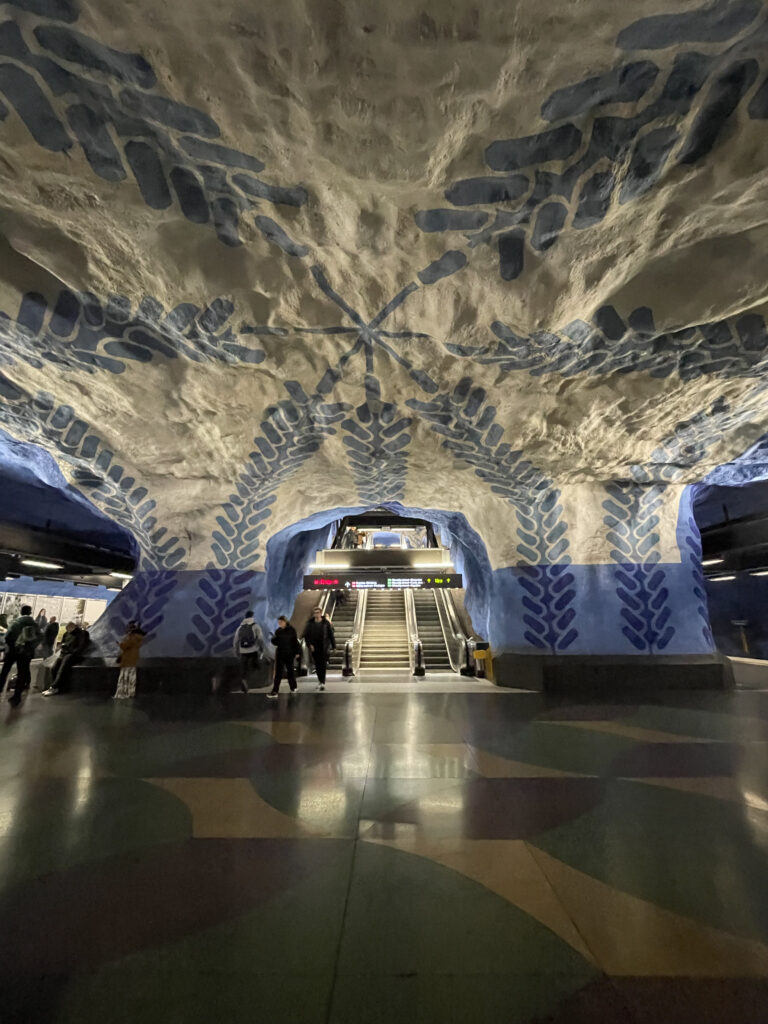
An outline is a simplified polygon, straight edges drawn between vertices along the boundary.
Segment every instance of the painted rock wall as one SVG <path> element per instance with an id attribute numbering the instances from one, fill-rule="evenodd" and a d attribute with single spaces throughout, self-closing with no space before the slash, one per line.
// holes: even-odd
<path id="1" fill-rule="evenodd" d="M 241 0 L 177 7 L 103 0 L 12 0 L 0 25 L 0 341 L 0 427 L 55 454 L 71 483 L 137 539 L 146 576 L 134 586 L 135 601 L 161 609 L 179 587 L 186 593 L 168 650 L 211 650 L 211 631 L 187 626 L 195 609 L 260 598 L 266 615 L 286 586 L 265 576 L 268 541 L 329 510 L 389 503 L 461 515 L 472 537 L 471 606 L 497 648 L 529 651 L 690 653 L 711 649 L 688 486 L 713 474 L 741 483 L 764 475 L 761 461 L 741 459 L 765 434 L 765 223 L 768 110 L 766 10 L 758 0 L 671 5 L 642 0 L 627 10 L 605 0 L 584 4 L 451 2 L 330 5 L 287 0 L 277 11 Z"/>

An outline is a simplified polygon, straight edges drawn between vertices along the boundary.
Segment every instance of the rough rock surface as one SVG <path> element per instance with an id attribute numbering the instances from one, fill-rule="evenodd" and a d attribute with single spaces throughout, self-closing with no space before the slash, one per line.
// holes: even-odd
<path id="1" fill-rule="evenodd" d="M 768 11 L 758 0 L 665 3 L 544 2 L 308 3 L 120 3 L 115 0 L 9 0 L 0 23 L 0 339 L 0 425 L 14 437 L 48 447 L 76 487 L 137 537 L 146 570 L 260 570 L 270 536 L 323 510 L 388 502 L 461 513 L 489 552 L 491 570 L 540 568 L 545 594 L 517 595 L 546 609 L 547 647 L 568 650 L 575 627 L 557 611 L 558 575 L 571 563 L 609 571 L 617 595 L 623 565 L 643 569 L 644 616 L 670 582 L 650 586 L 656 564 L 696 563 L 696 530 L 688 525 L 684 486 L 719 473 L 722 481 L 758 477 L 765 419 L 768 102 Z M 654 612 L 653 637 L 650 648 L 668 633 L 668 618 Z"/>

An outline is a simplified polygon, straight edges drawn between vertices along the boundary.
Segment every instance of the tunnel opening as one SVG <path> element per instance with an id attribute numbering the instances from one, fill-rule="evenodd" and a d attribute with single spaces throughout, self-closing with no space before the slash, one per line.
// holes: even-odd
<path id="1" fill-rule="evenodd" d="M 485 544 L 463 515 L 449 510 L 416 508 L 395 501 L 377 504 L 339 507 L 315 513 L 279 531 L 267 542 L 266 573 L 267 621 L 274 622 L 279 615 L 292 616 L 300 636 L 305 631 L 315 606 L 320 606 L 335 630 L 336 649 L 329 664 L 344 675 L 390 670 L 418 675 L 452 671 L 471 675 L 475 667 L 472 644 L 489 634 L 491 567 Z M 309 670 L 314 658 L 308 647 L 303 654 Z"/>
<path id="2" fill-rule="evenodd" d="M 302 589 L 302 579 L 316 552 L 325 547 L 330 548 L 337 530 L 343 519 L 379 510 L 383 510 L 404 519 L 424 520 L 432 524 L 441 543 L 450 552 L 456 571 L 462 574 L 466 594 L 465 603 L 474 628 L 481 636 L 487 636 L 490 610 L 491 563 L 484 542 L 462 513 L 441 509 L 430 509 L 403 505 L 398 502 L 384 502 L 378 504 L 342 506 L 315 513 L 293 523 L 274 534 L 266 545 L 266 577 L 267 611 L 271 619 L 290 610 Z"/>

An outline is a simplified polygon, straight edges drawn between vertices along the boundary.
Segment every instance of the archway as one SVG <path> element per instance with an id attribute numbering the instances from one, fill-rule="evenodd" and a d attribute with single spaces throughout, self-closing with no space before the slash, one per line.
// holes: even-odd
<path id="1" fill-rule="evenodd" d="M 488 635 L 491 599 L 492 573 L 490 560 L 483 540 L 461 513 L 440 509 L 429 509 L 404 505 L 398 502 L 384 502 L 379 504 L 343 506 L 315 513 L 277 532 L 267 543 L 266 574 L 267 607 L 270 620 L 290 609 L 302 587 L 302 576 L 308 563 L 317 550 L 330 544 L 333 524 L 344 517 L 381 508 L 405 517 L 421 518 L 432 522 L 440 534 L 443 544 L 450 549 L 454 567 L 464 576 L 465 604 L 477 632 L 484 637 Z"/>

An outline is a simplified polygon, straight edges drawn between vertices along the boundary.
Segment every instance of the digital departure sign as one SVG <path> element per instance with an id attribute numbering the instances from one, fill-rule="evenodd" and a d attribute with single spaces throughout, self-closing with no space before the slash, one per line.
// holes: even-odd
<path id="1" fill-rule="evenodd" d="M 311 575 L 304 575 L 304 590 L 323 589 L 375 590 L 387 590 L 463 588 L 462 574 L 451 571 L 445 573 L 389 572 L 363 571 L 359 572 L 325 573 L 320 571 Z"/>

